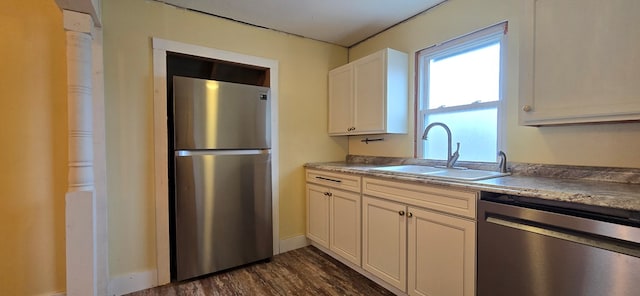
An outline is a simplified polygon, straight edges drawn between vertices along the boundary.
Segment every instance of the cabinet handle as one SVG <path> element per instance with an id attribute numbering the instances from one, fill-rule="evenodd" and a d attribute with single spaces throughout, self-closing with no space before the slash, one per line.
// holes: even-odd
<path id="1" fill-rule="evenodd" d="M 400 216 L 404 216 L 405 214 L 405 212 L 401 210 L 401 211 L 398 212 Z"/>
<path id="2" fill-rule="evenodd" d="M 414 215 L 410 212 L 408 212 L 407 215 L 407 217 L 411 217 Z"/>
<path id="3" fill-rule="evenodd" d="M 328 192 L 324 192 L 324 195 L 327 196 L 332 196 L 332 193 Z"/>
<path id="4" fill-rule="evenodd" d="M 524 112 L 528 112 L 532 111 L 532 107 L 529 105 L 524 105 L 522 108 L 522 109 Z"/>
<path id="5" fill-rule="evenodd" d="M 353 131 L 357 128 L 353 127 L 351 127 L 346 130 L 348 131 Z"/>
<path id="6" fill-rule="evenodd" d="M 339 183 L 341 183 L 341 180 L 332 179 L 318 176 L 314 177 L 317 179 L 328 181 Z"/>

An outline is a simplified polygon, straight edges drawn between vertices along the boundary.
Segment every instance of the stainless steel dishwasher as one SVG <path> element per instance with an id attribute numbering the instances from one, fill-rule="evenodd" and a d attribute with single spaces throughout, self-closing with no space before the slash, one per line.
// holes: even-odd
<path id="1" fill-rule="evenodd" d="M 640 295 L 640 223 L 637 211 L 613 210 L 607 208 L 578 206 L 570 203 L 551 202 L 539 199 L 483 193 L 478 205 L 477 296 L 555 296 L 615 296 Z"/>

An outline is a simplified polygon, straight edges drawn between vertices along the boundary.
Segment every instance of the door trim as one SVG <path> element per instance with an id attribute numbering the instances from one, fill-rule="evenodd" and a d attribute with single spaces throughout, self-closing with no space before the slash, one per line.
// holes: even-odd
<path id="1" fill-rule="evenodd" d="M 170 282 L 170 257 L 168 193 L 168 172 L 167 155 L 168 151 L 167 122 L 167 101 L 166 86 L 167 80 L 166 57 L 167 51 L 244 64 L 270 69 L 271 109 L 272 177 L 272 210 L 273 232 L 273 255 L 280 254 L 279 241 L 279 179 L 278 127 L 278 61 L 195 45 L 162 39 L 154 37 L 152 41 L 153 45 L 153 58 L 154 114 L 153 118 L 154 140 L 154 188 L 156 221 L 156 257 L 158 285 L 162 285 Z"/>

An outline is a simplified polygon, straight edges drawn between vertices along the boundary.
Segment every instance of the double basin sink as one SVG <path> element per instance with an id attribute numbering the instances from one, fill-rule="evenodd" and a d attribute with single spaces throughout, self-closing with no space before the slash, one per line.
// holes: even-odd
<path id="1" fill-rule="evenodd" d="M 439 179 L 450 180 L 473 181 L 488 179 L 509 175 L 509 173 L 504 173 L 493 171 L 477 170 L 473 169 L 436 167 L 419 165 L 400 165 L 396 166 L 389 166 L 372 169 L 373 171 L 397 173 L 430 177 Z"/>

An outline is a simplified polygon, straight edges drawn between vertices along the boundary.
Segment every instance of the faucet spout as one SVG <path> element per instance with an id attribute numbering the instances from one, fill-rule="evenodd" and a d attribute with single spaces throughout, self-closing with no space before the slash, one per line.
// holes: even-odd
<path id="1" fill-rule="evenodd" d="M 447 161 L 446 168 L 452 168 L 457 160 L 459 156 L 458 151 L 461 143 L 457 143 L 457 147 L 456 152 L 452 155 L 452 136 L 451 131 L 447 125 L 439 122 L 435 122 L 428 125 L 425 129 L 423 134 L 422 139 L 426 141 L 427 140 L 428 132 L 435 126 L 440 126 L 446 130 L 447 136 Z"/>

